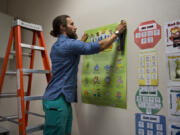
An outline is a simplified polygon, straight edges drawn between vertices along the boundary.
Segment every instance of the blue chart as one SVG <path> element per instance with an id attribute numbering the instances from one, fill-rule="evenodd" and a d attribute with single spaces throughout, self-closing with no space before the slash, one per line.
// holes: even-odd
<path id="1" fill-rule="evenodd" d="M 136 135 L 166 135 L 166 123 L 165 116 L 159 115 L 150 115 L 138 113 L 134 114 L 136 115 Z"/>

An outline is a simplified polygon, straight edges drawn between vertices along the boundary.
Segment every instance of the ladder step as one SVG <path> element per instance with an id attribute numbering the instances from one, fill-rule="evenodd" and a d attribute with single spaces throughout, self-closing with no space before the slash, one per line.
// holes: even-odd
<path id="1" fill-rule="evenodd" d="M 26 132 L 27 134 L 30 133 L 41 130 L 43 130 L 44 124 L 40 124 L 42 125 L 32 126 L 34 127 L 28 127 L 26 128 Z"/>
<path id="2" fill-rule="evenodd" d="M 17 97 L 17 93 L 1 93 L 0 96 L 0 98 L 4 98 Z"/>
<path id="3" fill-rule="evenodd" d="M 43 74 L 47 74 L 51 72 L 48 70 L 42 70 L 28 69 L 23 69 L 23 75 L 29 75 L 31 73 L 36 73 Z M 16 75 L 16 72 L 14 71 L 7 71 L 6 74 L 9 75 Z"/>
<path id="4" fill-rule="evenodd" d="M 15 20 L 14 19 L 13 26 L 17 26 L 18 25 L 24 28 L 32 30 L 42 31 L 42 26 L 40 25 L 29 23 L 23 21 L 19 19 Z"/>
<path id="5" fill-rule="evenodd" d="M 17 97 L 17 93 L 1 93 L 0 96 L 0 98 L 10 98 Z M 25 92 L 24 95 L 27 95 L 27 92 Z"/>
<path id="6" fill-rule="evenodd" d="M 22 53 L 23 56 L 27 56 L 31 57 L 33 55 L 30 53 Z M 16 52 L 15 51 L 11 51 L 10 54 L 12 55 L 16 55 Z"/>
<path id="7" fill-rule="evenodd" d="M 7 71 L 6 74 L 9 75 L 16 75 L 16 72 L 12 71 Z"/>
<path id="8" fill-rule="evenodd" d="M 42 98 L 42 96 L 25 96 L 24 99 L 26 101 L 39 100 L 43 99 Z"/>
<path id="9" fill-rule="evenodd" d="M 23 69 L 23 73 L 35 73 L 46 74 L 51 72 L 48 70 L 41 70 L 27 69 Z"/>
<path id="10" fill-rule="evenodd" d="M 44 51 L 45 50 L 44 47 L 42 47 L 35 45 L 31 45 L 23 43 L 21 43 L 21 47 L 30 49 L 41 50 L 42 51 L 43 50 Z"/>
<path id="11" fill-rule="evenodd" d="M 19 122 L 14 120 L 19 118 L 18 117 L 17 115 L 14 115 L 10 116 L 0 116 L 0 121 L 8 121 L 13 123 L 18 124 L 18 123 Z"/>
<path id="12" fill-rule="evenodd" d="M 16 75 L 16 72 L 14 71 L 8 71 L 7 70 L 6 75 Z M 23 73 L 24 77 L 26 75 L 29 75 L 29 73 Z"/>
<path id="13" fill-rule="evenodd" d="M 40 117 L 44 118 L 45 116 L 46 115 L 39 114 L 32 112 L 28 112 L 28 114 Z"/>

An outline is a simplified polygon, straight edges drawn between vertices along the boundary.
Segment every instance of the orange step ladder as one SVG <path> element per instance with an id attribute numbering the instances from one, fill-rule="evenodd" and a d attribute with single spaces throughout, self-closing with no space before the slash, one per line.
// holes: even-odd
<path id="1" fill-rule="evenodd" d="M 9 117 L 0 116 L 0 120 L 3 121 L 8 121 L 19 124 L 19 135 L 25 135 L 41 129 L 42 129 L 44 124 L 33 127 L 28 127 L 28 114 L 34 115 L 36 116 L 45 117 L 42 115 L 31 112 L 29 112 L 30 101 L 35 100 L 41 100 L 43 96 L 31 96 L 31 95 L 32 73 L 36 73 L 45 74 L 46 76 L 47 82 L 49 82 L 52 76 L 49 63 L 47 51 L 45 45 L 42 29 L 42 26 L 30 23 L 25 22 L 19 19 L 15 20 L 14 19 L 13 25 L 11 30 L 7 48 L 5 57 L 0 78 L 0 98 L 17 97 L 18 111 L 18 116 L 7 116 Z M 2 89 L 4 80 L 6 74 L 15 75 L 16 75 L 17 81 L 17 92 L 15 93 L 2 93 Z M 32 45 L 21 43 L 21 29 L 24 29 L 32 31 L 33 33 Z M 37 70 L 33 69 L 34 65 L 35 54 L 35 50 L 39 50 L 41 53 L 44 69 L 45 70 Z M 10 54 L 13 54 L 16 58 L 16 71 L 7 71 L 7 66 Z M 23 67 L 22 56 L 24 56 L 25 55 L 30 57 L 30 62 L 29 69 L 24 69 Z M 24 91 L 23 76 L 24 75 L 28 76 L 28 79 L 27 92 Z M 31 53 L 24 53 L 22 52 L 22 48 L 26 48 L 30 49 Z M 12 51 L 12 44 L 14 40 L 14 45 L 15 51 Z M 36 45 L 36 39 L 38 39 L 39 45 Z M 18 121 L 13 120 L 18 118 Z"/>

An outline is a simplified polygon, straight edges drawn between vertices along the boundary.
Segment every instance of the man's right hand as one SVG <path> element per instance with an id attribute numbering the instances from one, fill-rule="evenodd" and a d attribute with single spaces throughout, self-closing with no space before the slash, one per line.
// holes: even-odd
<path id="1" fill-rule="evenodd" d="M 120 31 L 119 32 L 119 34 L 121 34 L 126 30 L 126 26 L 127 26 L 125 21 L 123 19 L 120 24 L 117 26 L 116 30 Z"/>
<path id="2" fill-rule="evenodd" d="M 125 21 L 121 21 L 121 23 L 117 26 L 116 31 L 118 31 L 118 35 L 116 32 L 116 34 L 114 33 L 109 37 L 100 41 L 99 42 L 100 47 L 100 51 L 102 51 L 110 46 L 119 35 L 123 33 L 126 29 L 126 22 Z"/>

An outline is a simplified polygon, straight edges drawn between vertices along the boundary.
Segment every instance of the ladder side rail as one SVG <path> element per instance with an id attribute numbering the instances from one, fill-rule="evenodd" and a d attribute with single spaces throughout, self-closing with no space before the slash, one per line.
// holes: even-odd
<path id="1" fill-rule="evenodd" d="M 0 93 L 1 95 L 4 80 L 5 75 L 6 71 L 9 58 L 9 55 L 11 50 L 13 38 L 14 32 L 13 27 L 11 30 L 9 39 L 7 49 L 6 50 L 6 54 L 4 60 L 2 69 L 0 79 Z"/>
<path id="2" fill-rule="evenodd" d="M 31 91 L 32 77 L 32 73 L 30 73 L 28 77 L 28 83 L 27 92 L 27 96 L 30 96 L 31 95 Z M 33 69 L 34 65 L 35 51 L 33 48 L 31 51 L 32 56 L 31 54 L 30 63 L 29 69 Z M 30 101 L 26 101 L 26 113 L 25 117 L 26 123 L 26 128 L 28 124 L 28 115 L 30 103 Z M 33 31 L 33 36 L 32 45 L 35 45 L 36 43 L 37 32 L 35 31 Z"/>
<path id="3" fill-rule="evenodd" d="M 17 72 L 16 70 L 17 82 L 17 88 L 18 104 L 18 113 L 19 129 L 19 135 L 26 135 L 25 117 L 25 113 L 24 96 L 23 79 L 23 71 L 22 60 L 22 56 L 21 39 L 21 28 L 18 24 L 14 29 L 15 29 L 15 42 L 16 58 L 16 68 Z"/>
<path id="4" fill-rule="evenodd" d="M 51 72 L 47 74 L 46 73 L 47 82 L 49 82 L 52 76 L 51 70 L 49 62 L 47 50 L 45 44 L 43 33 L 41 30 L 39 33 L 38 31 L 38 38 L 39 44 L 42 48 L 43 46 L 45 50 L 43 51 L 41 51 L 41 55 L 43 60 L 44 68 L 45 70 L 49 70 Z"/>

